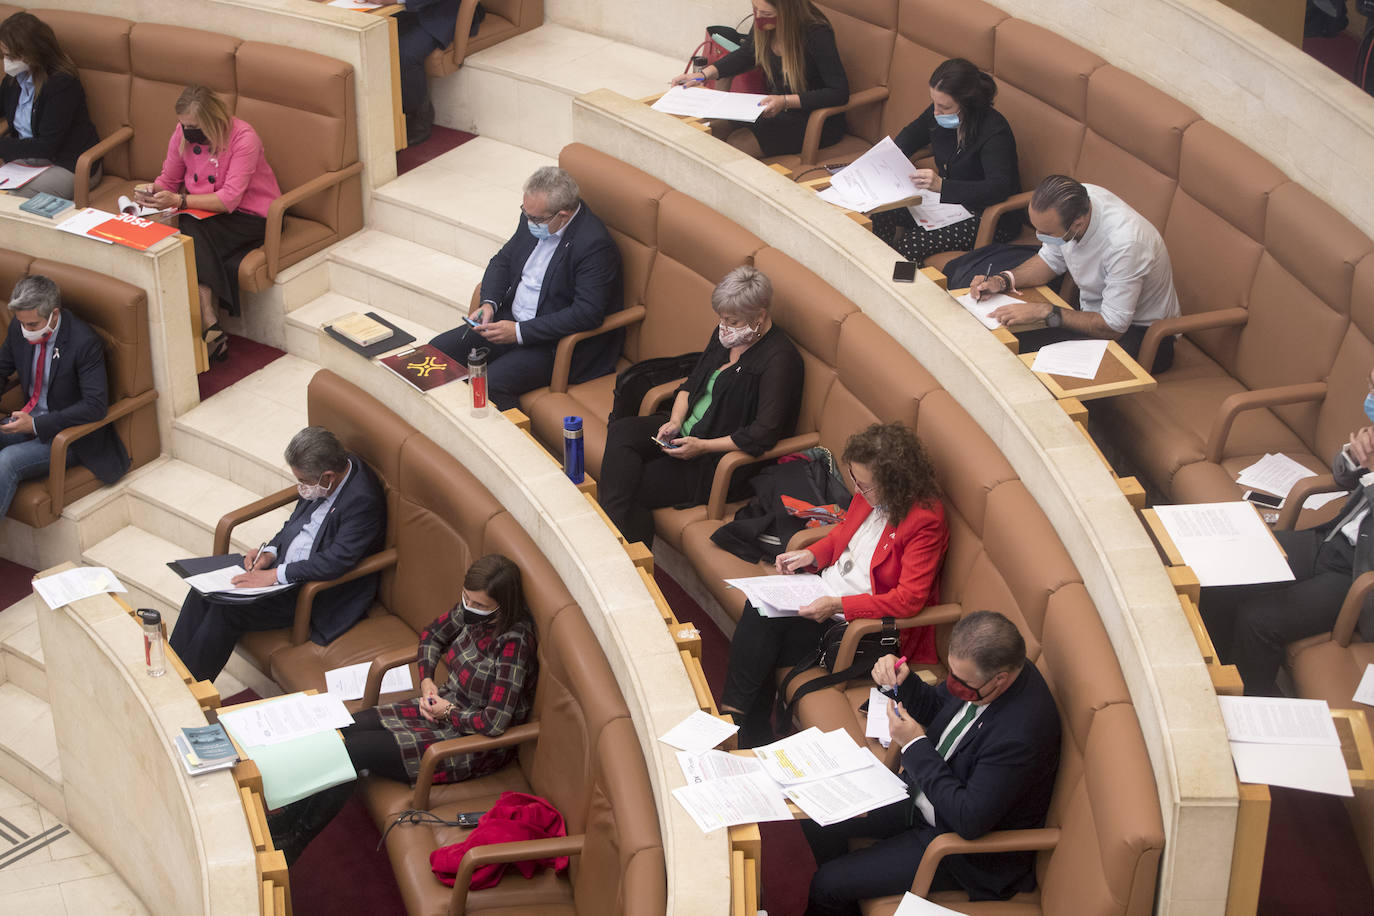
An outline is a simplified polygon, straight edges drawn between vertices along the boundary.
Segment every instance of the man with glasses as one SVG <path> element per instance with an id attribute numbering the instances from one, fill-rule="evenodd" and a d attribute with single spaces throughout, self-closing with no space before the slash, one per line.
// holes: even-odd
<path id="1" fill-rule="evenodd" d="M 819 867 L 811 882 L 807 916 L 834 916 L 856 912 L 858 900 L 902 894 L 911 886 L 926 848 L 937 835 L 952 831 L 969 840 L 996 830 L 1036 828 L 1044 826 L 1059 762 L 1061 725 L 1054 699 L 1035 665 L 1027 661 L 1024 639 L 1009 618 L 991 611 L 976 611 L 959 620 L 950 634 L 946 682 L 932 687 L 910 673 L 904 659 L 884 655 L 872 669 L 879 688 L 894 689 L 898 701 L 888 703 L 891 740 L 900 747 L 903 773 L 911 798 L 825 828 L 802 822 Z M 1035 852 L 945 856 L 937 870 L 930 890 L 964 890 L 972 900 L 1006 899 L 1035 887 Z M 876 838 L 873 845 L 849 852 L 850 838 Z"/>
<path id="2" fill-rule="evenodd" d="M 1042 285 L 1067 272 L 1080 288 L 1079 308 L 1064 311 L 1044 302 L 1005 304 L 991 313 L 993 317 L 1009 328 L 1043 321 L 1045 328 L 1017 332 L 1021 352 L 1030 352 L 1057 341 L 1088 338 L 1115 340 L 1133 357 L 1138 355 L 1146 331 L 1154 321 L 1180 315 L 1180 306 L 1173 283 L 1170 257 L 1158 230 L 1144 217 L 1106 188 L 1083 184 L 1065 175 L 1050 175 L 1037 186 L 1029 203 L 1028 216 L 1042 245 L 1038 253 L 1013 269 L 973 278 L 970 291 L 974 298 Z M 1173 364 L 1173 335 L 1162 339 L 1150 371 L 1163 372 Z"/>
<path id="3" fill-rule="evenodd" d="M 622 308 L 621 252 L 598 217 L 580 200 L 578 184 L 565 170 L 550 166 L 538 169 L 525 183 L 520 222 L 514 235 L 490 261 L 482 281 L 479 305 L 471 311 L 464 325 L 436 336 L 431 345 L 465 363 L 474 347 L 487 349 L 489 399 L 500 411 L 518 406 L 519 395 L 550 383 L 556 347 L 561 337 L 598 328 L 607 315 Z M 618 330 L 581 341 L 573 351 L 570 382 L 579 383 L 612 372 L 622 348 L 623 332 Z"/>

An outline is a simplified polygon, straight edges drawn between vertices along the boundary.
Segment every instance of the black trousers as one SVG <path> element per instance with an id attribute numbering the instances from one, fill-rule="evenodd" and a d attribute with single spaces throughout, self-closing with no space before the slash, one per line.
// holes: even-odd
<path id="1" fill-rule="evenodd" d="M 600 505 L 628 542 L 651 544 L 654 534 L 653 509 L 694 502 L 697 496 L 697 485 L 703 473 L 702 463 L 711 460 L 707 455 L 691 459 L 673 458 L 651 440 L 669 417 L 665 412 L 647 416 L 616 419 L 608 428 L 598 486 Z"/>
<path id="2" fill-rule="evenodd" d="M 1202 590 L 1200 613 L 1224 662 L 1235 664 L 1244 682 L 1246 695 L 1268 696 L 1279 695 L 1275 681 L 1288 643 L 1331 629 L 1353 580 L 1354 548 L 1341 532 L 1323 543 L 1324 534 L 1310 529 L 1302 531 L 1280 531 L 1275 534 L 1288 559 L 1295 581 L 1245 586 L 1213 587 Z"/>
<path id="3" fill-rule="evenodd" d="M 771 740 L 771 712 L 776 691 L 775 668 L 794 665 L 816 652 L 821 636 L 832 622 L 819 622 L 800 617 L 767 618 L 760 615 L 752 604 L 747 602 L 730 643 L 730 652 L 721 705 L 744 713 L 745 721 L 740 734 L 740 747 L 756 746 Z"/>
<path id="4" fill-rule="evenodd" d="M 1034 352 L 1047 345 L 1063 341 L 1085 339 L 1085 335 L 1062 328 L 1046 328 L 1014 333 L 1017 338 L 1021 352 Z M 1132 324 L 1117 341 L 1121 348 L 1133 358 L 1137 358 L 1148 326 Z M 1149 370 L 1152 374 L 1164 372 L 1172 366 L 1174 355 L 1174 336 L 1165 336 L 1161 341 L 1157 350 L 1153 365 Z"/>
<path id="5" fill-rule="evenodd" d="M 393 734 L 382 725 L 378 711 L 375 707 L 355 714 L 354 723 L 341 730 L 345 746 L 355 770 L 367 772 L 408 784 L 411 779 L 406 769 L 401 751 Z"/>
<path id="6" fill-rule="evenodd" d="M 549 384 L 551 380 L 555 351 L 553 346 L 541 345 L 491 344 L 464 322 L 456 328 L 437 335 L 430 343 L 453 358 L 467 364 L 471 349 L 484 347 L 487 351 L 487 387 L 489 402 L 501 411 L 519 406 L 519 395 Z M 513 315 L 508 307 L 497 311 L 492 320 L 513 320 Z"/>
<path id="7" fill-rule="evenodd" d="M 225 666 L 242 632 L 273 629 L 292 626 L 297 596 L 295 588 L 258 596 L 250 601 L 221 599 L 203 595 L 193 589 L 188 592 L 168 643 L 197 680 L 214 680 Z"/>
<path id="8" fill-rule="evenodd" d="M 925 822 L 918 811 L 911 823 L 912 801 L 907 799 L 827 827 L 821 827 L 808 820 L 801 821 L 803 831 L 816 859 L 818 868 L 812 878 L 805 916 L 857 916 L 859 900 L 901 894 L 909 890 L 926 847 L 941 832 Z M 957 876 L 968 868 L 962 856 L 949 856 L 942 860 L 931 887 L 934 891 L 958 889 L 962 886 Z M 850 838 L 875 838 L 879 841 L 858 851 L 847 851 Z"/>

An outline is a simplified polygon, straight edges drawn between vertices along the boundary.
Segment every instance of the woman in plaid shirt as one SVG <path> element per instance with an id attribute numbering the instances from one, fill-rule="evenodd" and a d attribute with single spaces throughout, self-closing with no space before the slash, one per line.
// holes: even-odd
<path id="1" fill-rule="evenodd" d="M 418 698 L 356 713 L 353 724 L 342 729 L 345 745 L 356 770 L 407 782 L 415 781 L 423 753 L 431 744 L 471 734 L 500 735 L 511 725 L 523 723 L 531 712 L 537 665 L 534 628 L 524 602 L 519 568 L 508 557 L 492 554 L 475 561 L 466 572 L 460 603 L 421 632 L 417 667 L 422 681 Z M 270 817 L 274 841 L 291 864 L 353 794 L 350 782 L 290 805 Z M 513 747 L 449 757 L 436 767 L 434 783 L 454 782 L 498 771 L 517 753 Z M 441 660 L 448 671 L 441 686 L 434 679 Z"/>

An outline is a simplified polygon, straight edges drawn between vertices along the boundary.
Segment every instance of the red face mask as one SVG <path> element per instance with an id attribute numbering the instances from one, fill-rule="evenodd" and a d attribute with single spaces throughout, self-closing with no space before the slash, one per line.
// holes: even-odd
<path id="1" fill-rule="evenodd" d="M 775 27 L 777 23 L 777 19 L 776 15 L 764 16 L 755 14 L 754 19 L 755 27 L 761 28 L 770 27 Z"/>
<path id="2" fill-rule="evenodd" d="M 968 702 L 977 702 L 983 699 L 982 688 L 977 688 L 969 684 L 951 672 L 947 675 L 946 686 L 951 695 L 960 700 Z M 982 686 L 986 687 L 988 682 Z"/>

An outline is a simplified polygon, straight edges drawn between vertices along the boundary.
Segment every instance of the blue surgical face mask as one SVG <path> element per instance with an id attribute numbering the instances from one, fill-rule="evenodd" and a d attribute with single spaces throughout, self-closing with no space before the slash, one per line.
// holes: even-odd
<path id="1" fill-rule="evenodd" d="M 547 223 L 536 223 L 527 220 L 527 227 L 531 235 L 538 240 L 543 240 L 549 238 L 552 234 Z"/>
<path id="2" fill-rule="evenodd" d="M 1037 232 L 1036 237 L 1042 244 L 1057 248 L 1065 244 L 1065 240 L 1059 237 Z"/>
<path id="3" fill-rule="evenodd" d="M 938 125 L 943 128 L 953 129 L 958 127 L 960 123 L 960 115 L 957 113 L 949 114 L 935 114 L 935 119 Z"/>
<path id="4" fill-rule="evenodd" d="M 1374 392 L 1372 392 L 1366 396 L 1364 403 L 1364 409 L 1366 416 L 1370 419 L 1371 423 L 1374 423 Z"/>

